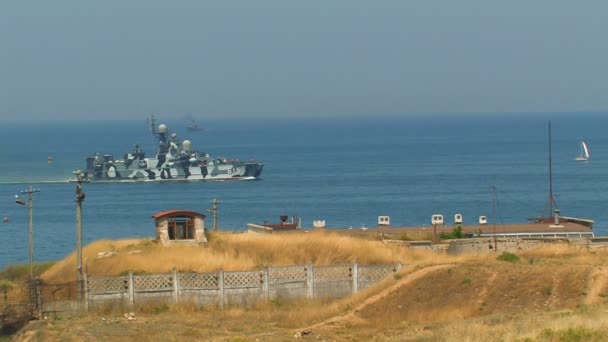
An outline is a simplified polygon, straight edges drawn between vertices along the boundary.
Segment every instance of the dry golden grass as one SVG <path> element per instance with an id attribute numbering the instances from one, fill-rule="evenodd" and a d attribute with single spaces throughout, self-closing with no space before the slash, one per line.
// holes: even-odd
<path id="1" fill-rule="evenodd" d="M 200 246 L 179 246 L 163 247 L 151 240 L 138 240 L 98 241 L 84 247 L 83 252 L 83 267 L 90 276 L 114 276 L 131 271 L 150 274 L 171 272 L 174 267 L 180 272 L 211 272 L 219 270 L 229 271 L 259 269 L 265 266 L 316 264 L 323 265 L 351 263 L 370 264 L 389 264 L 393 263 L 426 265 L 464 260 L 471 257 L 455 257 L 440 255 L 425 251 L 411 250 L 396 246 L 386 245 L 380 241 L 351 237 L 320 231 L 319 232 L 297 233 L 286 235 L 276 234 L 272 235 L 248 233 L 237 234 L 227 233 L 212 234 L 208 243 Z M 76 254 L 72 253 L 42 274 L 43 280 L 48 283 L 64 283 L 76 280 Z M 110 256 L 98 258 L 100 252 L 112 252 L 117 253 Z"/>
<path id="2" fill-rule="evenodd" d="M 54 322 L 52 329 L 47 328 L 40 334 L 51 339 L 60 336 L 66 340 L 122 340 L 139 339 L 150 340 L 283 341 L 292 340 L 295 332 L 310 329 L 314 339 L 342 341 L 359 340 L 401 341 L 409 339 L 435 341 L 601 341 L 608 333 L 608 272 L 608 253 L 604 251 L 588 251 L 566 246 L 551 246 L 518 254 L 522 260 L 512 263 L 496 260 L 496 255 L 451 257 L 386 245 L 381 242 L 324 233 L 288 235 L 222 234 L 214 236 L 206 247 L 185 247 L 161 248 L 148 240 L 112 241 L 97 242 L 86 247 L 85 255 L 89 257 L 89 274 L 117 274 L 129 269 L 150 272 L 167 272 L 175 265 L 181 270 L 206 271 L 256 268 L 266 265 L 361 263 L 385 263 L 398 262 L 409 265 L 399 273 L 351 297 L 338 300 L 293 300 L 277 299 L 244 307 L 200 308 L 194 305 L 151 304 L 135 308 L 138 318 L 136 322 L 128 322 L 116 310 L 98 311 L 79 320 Z M 46 273 L 45 277 L 63 280 L 74 272 L 74 260 L 71 256 Z M 409 276 L 425 270 L 426 266 L 447 263 L 455 266 L 440 268 L 410 282 L 406 282 Z M 95 260 L 96 252 L 113 250 L 118 253 L 113 256 Z M 379 295 L 383 297 L 375 302 L 369 300 Z"/>

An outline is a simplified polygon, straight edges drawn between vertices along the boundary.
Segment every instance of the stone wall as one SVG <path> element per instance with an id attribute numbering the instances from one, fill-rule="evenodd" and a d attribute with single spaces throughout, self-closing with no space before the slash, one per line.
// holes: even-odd
<path id="1" fill-rule="evenodd" d="M 569 244 L 574 240 L 579 240 L 577 239 L 555 238 L 496 238 L 496 248 L 498 252 L 509 252 L 513 253 L 540 248 L 546 246 L 558 244 Z M 447 250 L 447 254 L 461 254 L 465 253 L 482 254 L 494 253 L 494 239 L 490 237 L 485 238 L 478 238 L 466 239 L 448 240 L 449 246 Z"/>

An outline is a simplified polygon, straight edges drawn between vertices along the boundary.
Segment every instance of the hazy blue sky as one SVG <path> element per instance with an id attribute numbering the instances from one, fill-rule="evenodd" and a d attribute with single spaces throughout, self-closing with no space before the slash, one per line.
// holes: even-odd
<path id="1" fill-rule="evenodd" d="M 439 113 L 478 113 L 607 111 L 608 103 L 608 1 L 537 0 L 385 1 L 286 1 L 134 1 L 5 1 L 0 2 L 0 120 L 48 117 L 67 118 L 97 116 L 112 118 L 140 118 L 150 113 L 220 117 L 413 115 Z"/>

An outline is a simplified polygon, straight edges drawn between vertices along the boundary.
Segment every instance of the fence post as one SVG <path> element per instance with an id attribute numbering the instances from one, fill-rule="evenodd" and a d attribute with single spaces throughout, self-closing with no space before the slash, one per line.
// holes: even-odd
<path id="1" fill-rule="evenodd" d="M 308 293 L 307 292 L 308 298 L 314 298 L 314 273 L 313 264 L 310 264 L 306 266 L 307 270 L 307 274 L 306 272 L 307 277 Z"/>
<path id="2" fill-rule="evenodd" d="M 89 312 L 89 290 L 88 277 L 88 273 L 84 273 L 84 299 L 85 311 L 88 312 Z"/>
<path id="3" fill-rule="evenodd" d="M 176 304 L 179 303 L 179 288 L 178 275 L 177 271 L 175 267 L 173 267 L 173 286 L 174 296 L 174 300 Z"/>
<path id="4" fill-rule="evenodd" d="M 269 289 L 270 286 L 269 281 L 269 268 L 267 265 L 263 270 L 263 292 L 265 300 L 269 300 L 270 296 Z"/>
<path id="5" fill-rule="evenodd" d="M 44 303 L 43 303 L 41 291 L 42 283 L 40 279 L 41 278 L 36 278 L 35 284 L 37 307 L 37 314 L 39 319 L 43 319 L 43 307 Z"/>
<path id="6" fill-rule="evenodd" d="M 224 272 L 225 271 L 221 270 L 219 272 L 219 297 L 219 303 L 220 309 L 223 309 L 224 307 L 224 299 L 225 295 L 224 288 Z"/>
<path id="7" fill-rule="evenodd" d="M 132 271 L 130 271 L 129 274 L 129 279 L 128 283 L 129 289 L 129 308 L 132 310 L 134 307 L 134 298 L 135 294 L 134 287 L 134 276 Z"/>
<path id="8" fill-rule="evenodd" d="M 356 263 L 354 263 L 352 267 L 352 281 L 353 281 L 352 285 L 353 293 L 357 293 L 358 291 L 358 264 Z"/>

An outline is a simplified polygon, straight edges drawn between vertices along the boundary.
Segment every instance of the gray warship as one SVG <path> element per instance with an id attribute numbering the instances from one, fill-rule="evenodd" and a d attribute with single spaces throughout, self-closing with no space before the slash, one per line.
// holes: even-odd
<path id="1" fill-rule="evenodd" d="M 158 149 L 154 157 L 146 157 L 141 145 L 136 145 L 132 151 L 123 155 L 122 159 L 115 159 L 112 154 L 96 154 L 86 158 L 86 166 L 80 181 L 92 183 L 134 182 L 149 181 L 153 182 L 170 181 L 217 181 L 240 180 L 253 180 L 259 178 L 263 168 L 263 163 L 256 161 L 242 161 L 235 159 L 217 158 L 205 153 L 195 150 L 189 140 L 180 141 L 175 133 L 171 133 L 167 125 L 161 124 L 157 126 L 154 117 L 149 117 L 150 132 L 158 139 Z"/>

